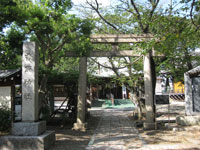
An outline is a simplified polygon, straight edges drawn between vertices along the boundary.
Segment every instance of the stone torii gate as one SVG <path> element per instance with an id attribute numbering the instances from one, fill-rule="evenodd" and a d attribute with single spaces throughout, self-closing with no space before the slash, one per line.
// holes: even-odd
<path id="1" fill-rule="evenodd" d="M 137 57 L 141 55 L 134 50 L 118 50 L 118 44 L 121 43 L 130 43 L 145 42 L 149 41 L 153 39 L 153 36 L 149 34 L 138 35 L 132 34 L 118 34 L 120 35 L 112 34 L 102 34 L 97 35 L 91 35 L 90 38 L 92 43 L 95 44 L 111 44 L 112 46 L 112 50 L 110 51 L 91 51 L 88 56 L 83 56 L 81 57 L 75 53 L 73 52 L 67 52 L 66 55 L 68 57 L 80 57 L 79 67 L 79 71 L 80 73 L 79 77 L 78 90 L 78 94 L 77 115 L 77 119 L 75 124 L 74 125 L 74 129 L 76 130 L 80 130 L 84 131 L 86 126 L 85 117 L 86 107 L 85 109 L 86 97 L 86 87 L 87 75 L 86 77 L 87 71 L 87 57 Z M 152 56 L 160 56 L 153 53 L 152 54 L 152 50 L 148 50 L 150 51 L 144 56 L 144 73 L 145 95 L 145 104 L 147 112 L 146 116 L 146 120 L 144 124 L 144 128 L 147 129 L 155 129 L 155 115 L 153 110 L 154 106 L 153 99 L 154 95 L 153 94 L 153 84 L 151 68 L 151 60 L 150 60 Z"/>

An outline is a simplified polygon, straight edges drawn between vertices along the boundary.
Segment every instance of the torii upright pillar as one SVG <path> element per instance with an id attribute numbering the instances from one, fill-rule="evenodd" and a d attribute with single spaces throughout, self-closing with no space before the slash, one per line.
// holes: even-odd
<path id="1" fill-rule="evenodd" d="M 151 61 L 152 53 L 150 50 L 144 57 L 144 76 L 145 92 L 145 98 L 146 114 L 146 120 L 144 124 L 144 128 L 148 130 L 151 130 L 156 128 L 155 120 L 154 105 L 154 101 L 153 103 L 154 98 L 152 97 L 154 97 L 153 92 L 153 82 L 152 78 Z"/>
<path id="2" fill-rule="evenodd" d="M 75 124 L 74 125 L 73 129 L 76 130 L 85 131 L 86 129 L 86 127 L 87 123 L 85 122 L 86 108 L 86 95 L 87 81 L 86 83 L 87 79 L 87 57 L 80 57 L 79 66 L 79 73 L 78 90 L 78 94 L 77 111 L 77 119 Z"/>

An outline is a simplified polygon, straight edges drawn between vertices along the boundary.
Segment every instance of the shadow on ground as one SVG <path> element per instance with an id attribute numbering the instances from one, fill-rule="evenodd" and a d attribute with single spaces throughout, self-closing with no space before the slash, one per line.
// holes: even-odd
<path id="1" fill-rule="evenodd" d="M 93 100 L 91 106 L 94 107 L 102 107 L 102 106 L 105 102 L 105 100 L 99 99 L 97 100 Z"/>
<path id="2" fill-rule="evenodd" d="M 100 117 L 95 115 L 89 115 L 87 120 L 88 126 L 87 131 L 85 132 L 78 131 L 72 130 L 74 121 L 69 119 L 65 119 L 65 121 L 62 121 L 58 118 L 54 119 L 52 122 L 47 125 L 47 129 L 50 130 L 54 130 L 56 134 L 56 139 L 55 144 L 48 150 L 84 150 L 87 146 L 91 137 L 93 134 L 98 124 Z"/>

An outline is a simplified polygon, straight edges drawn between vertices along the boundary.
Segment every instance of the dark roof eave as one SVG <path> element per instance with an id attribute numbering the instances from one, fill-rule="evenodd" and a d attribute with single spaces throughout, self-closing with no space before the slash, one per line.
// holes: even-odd
<path id="1" fill-rule="evenodd" d="M 7 70 L 0 70 L 0 79 L 2 80 L 10 78 L 17 76 L 17 74 L 21 75 L 21 68 L 17 69 L 13 69 Z"/>

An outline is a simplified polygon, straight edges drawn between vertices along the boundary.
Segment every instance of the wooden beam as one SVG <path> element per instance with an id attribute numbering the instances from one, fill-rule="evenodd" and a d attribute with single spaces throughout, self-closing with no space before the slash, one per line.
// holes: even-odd
<path id="1" fill-rule="evenodd" d="M 142 55 L 140 54 L 138 54 L 140 53 L 133 50 L 121 50 L 119 51 L 92 51 L 86 56 L 91 57 L 137 57 Z M 80 55 L 72 51 L 69 51 L 65 53 L 65 56 L 68 57 L 80 57 Z"/>
<path id="2" fill-rule="evenodd" d="M 190 52 L 190 56 L 200 56 L 200 52 L 192 51 L 194 52 Z"/>
<path id="3" fill-rule="evenodd" d="M 139 52 L 134 50 L 123 50 L 117 51 L 119 50 L 108 51 L 104 51 L 101 50 L 97 51 L 92 51 L 86 56 L 89 57 L 138 57 L 144 54 L 141 54 L 142 51 Z M 68 51 L 65 53 L 65 57 L 80 57 L 80 55 L 72 51 Z M 163 54 L 159 54 L 154 52 L 152 55 L 152 56 L 157 57 L 164 57 L 164 55 Z"/>
<path id="4" fill-rule="evenodd" d="M 98 35 L 94 34 L 90 36 L 90 38 L 91 42 L 95 44 L 100 43 L 130 43 L 145 42 L 149 41 L 155 38 L 150 34 L 143 34 L 139 35 L 135 34 L 96 34 Z"/>

